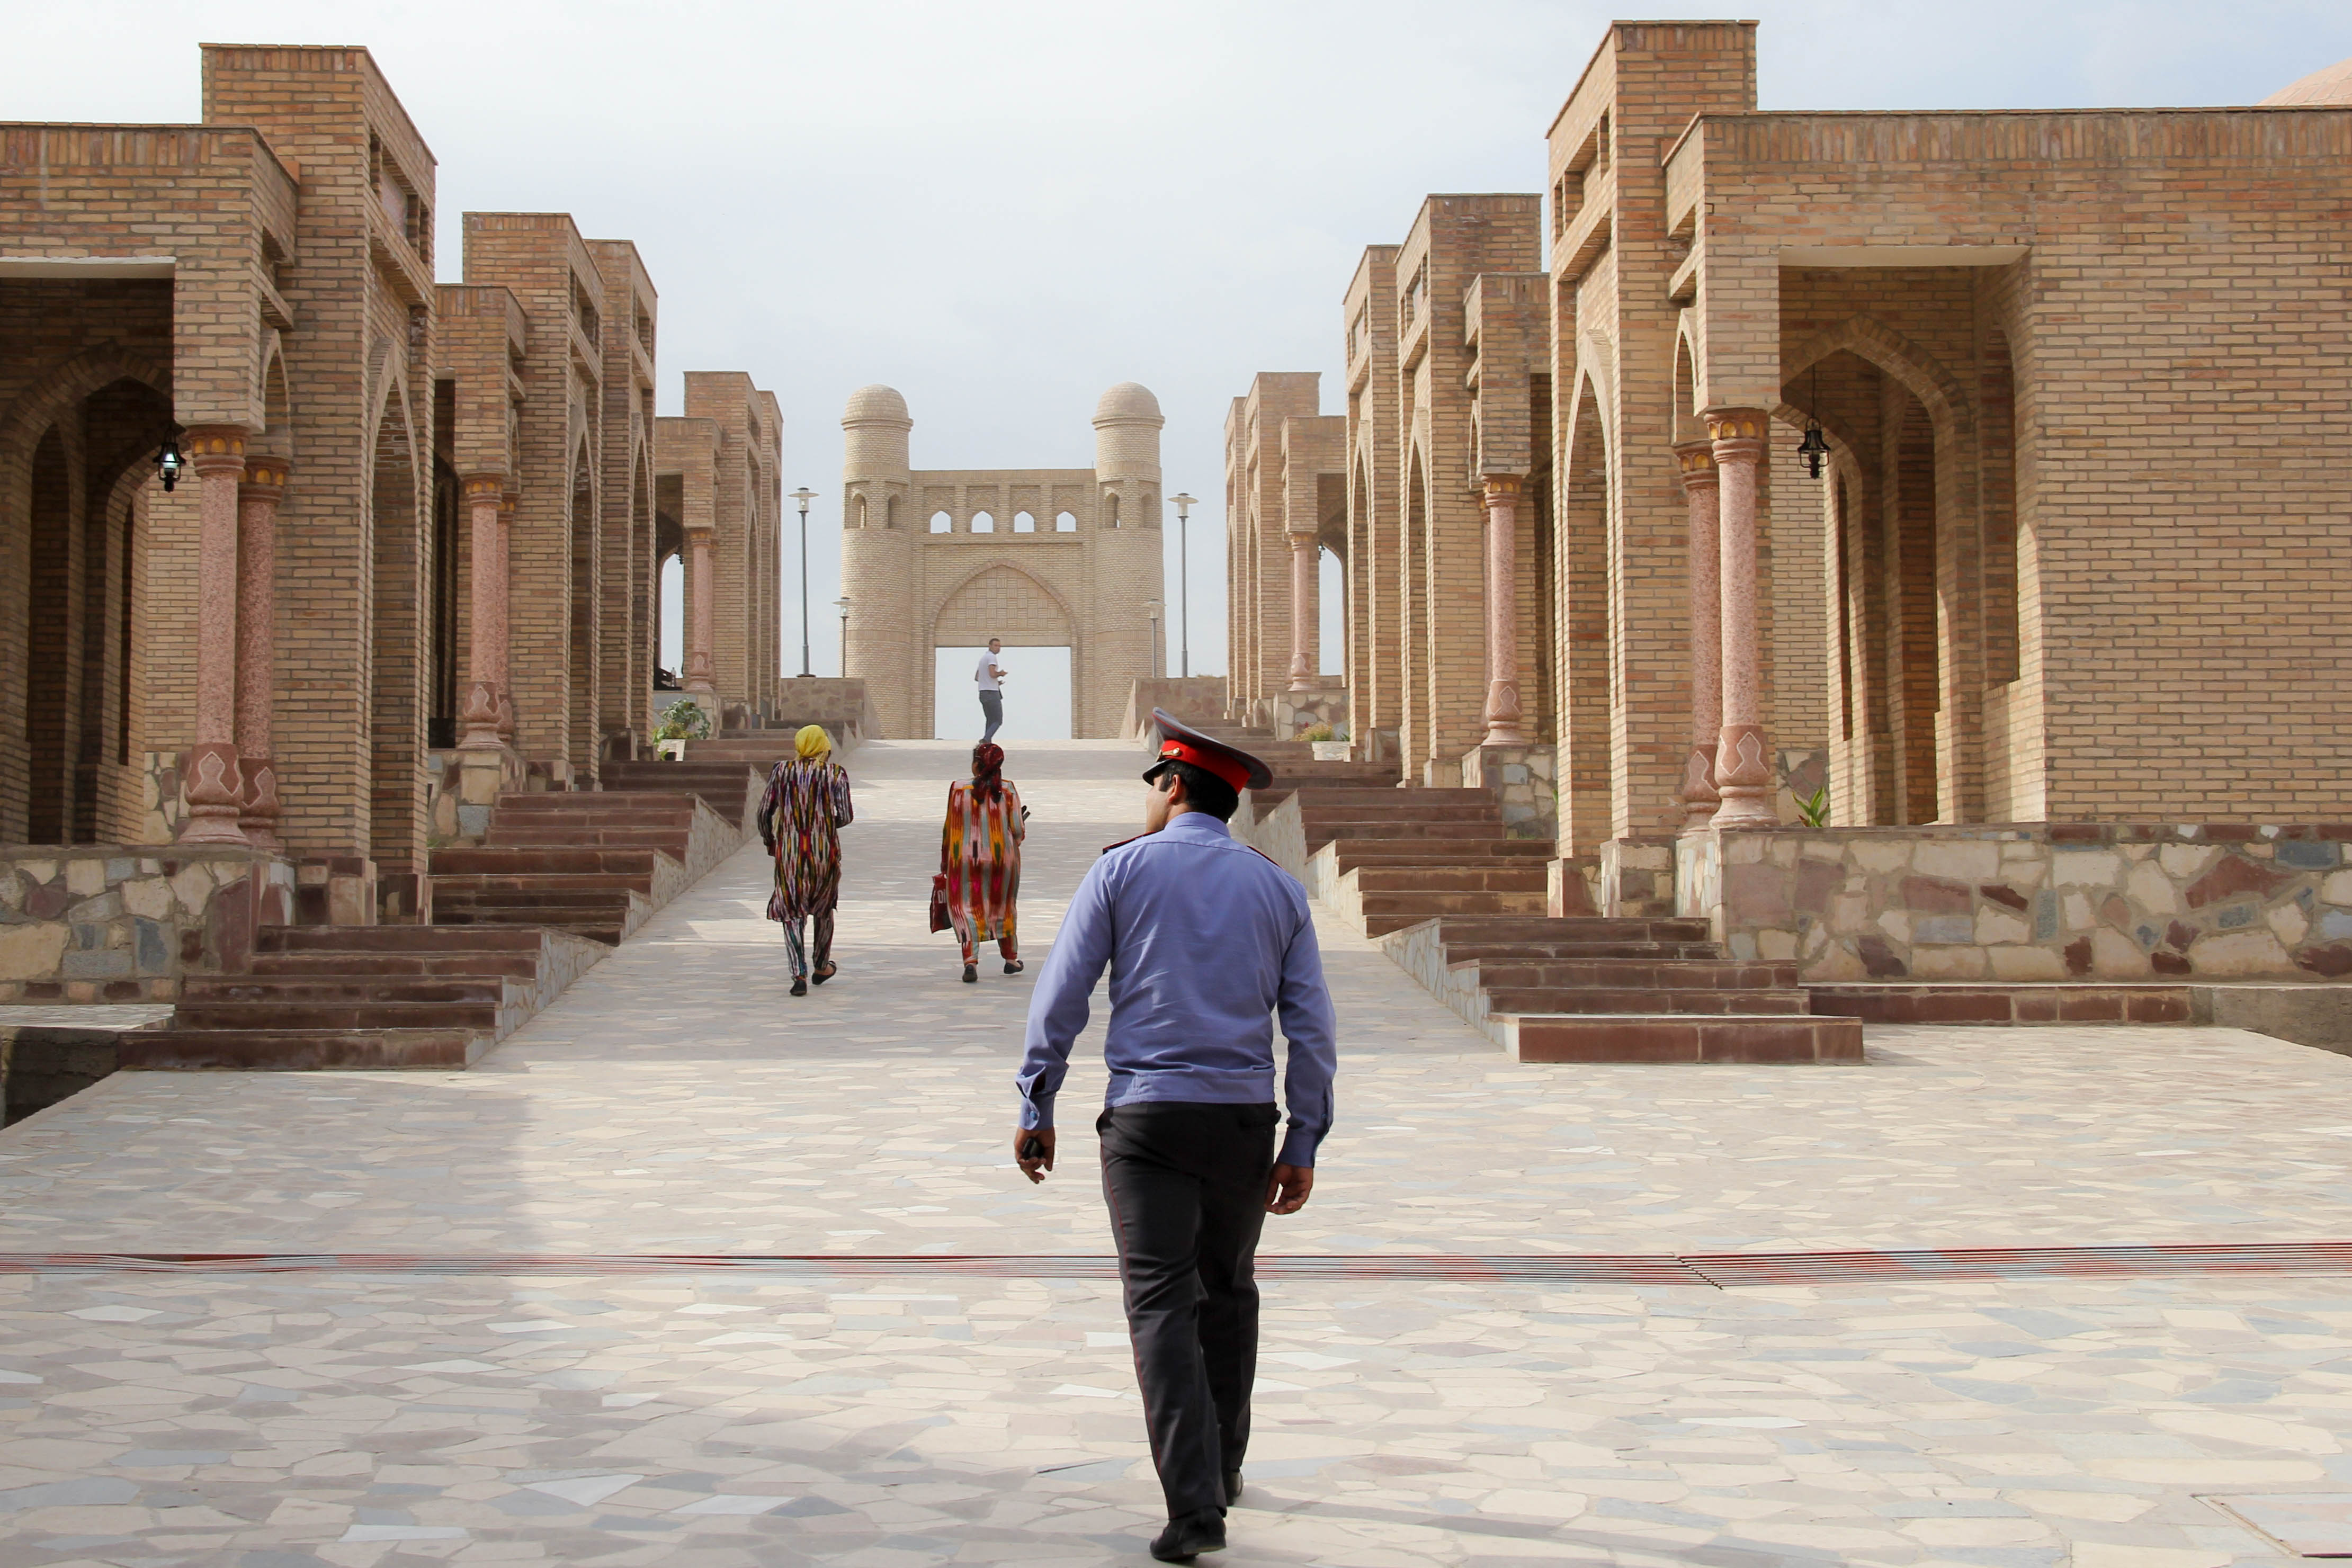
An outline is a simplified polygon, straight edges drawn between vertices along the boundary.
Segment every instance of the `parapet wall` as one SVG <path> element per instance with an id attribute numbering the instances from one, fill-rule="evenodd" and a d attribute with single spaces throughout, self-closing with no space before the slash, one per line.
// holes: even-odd
<path id="1" fill-rule="evenodd" d="M 1707 831 L 1684 836 L 1675 843 L 1676 913 L 1707 917 L 1732 956 L 1803 960 L 1806 981 L 1910 978 L 2018 981 L 2174 977 L 2336 978 L 2352 973 L 2352 869 L 2346 869 L 2352 825 L 2239 823 L 2075 823 Z"/>

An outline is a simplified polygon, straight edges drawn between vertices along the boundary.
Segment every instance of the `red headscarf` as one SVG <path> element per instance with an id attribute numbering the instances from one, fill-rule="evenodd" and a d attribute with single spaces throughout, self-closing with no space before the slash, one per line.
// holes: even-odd
<path id="1" fill-rule="evenodd" d="M 992 802 L 1000 797 L 1003 785 L 1001 771 L 1005 755 L 1002 747 L 992 742 L 983 741 L 975 746 L 972 755 L 971 768 L 974 792 L 982 800 Z"/>

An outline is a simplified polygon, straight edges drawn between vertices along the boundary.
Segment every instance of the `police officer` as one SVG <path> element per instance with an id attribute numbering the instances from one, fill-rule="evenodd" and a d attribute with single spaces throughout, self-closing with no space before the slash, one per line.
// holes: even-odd
<path id="1" fill-rule="evenodd" d="M 1265 856 L 1234 841 L 1227 825 L 1243 787 L 1266 788 L 1272 778 L 1264 763 L 1154 711 L 1160 750 L 1150 770 L 1145 834 L 1108 848 L 1081 883 L 1037 981 L 1029 1014 L 1014 1156 L 1034 1183 L 1055 1166 L 1055 1103 L 1072 1045 L 1089 1019 L 1088 998 L 1108 963 L 1110 970 L 1107 1104 L 1098 1120 L 1104 1188 L 1118 1246 L 1126 1311 L 1150 1443 L 1171 1520 L 1150 1548 L 1160 1562 L 1182 1562 L 1225 1546 L 1223 1513 L 1240 1492 L 1258 1333 L 1254 1258 L 1265 1215 L 1297 1213 L 1311 1192 L 1316 1148 L 1332 1124 L 1336 1030 L 1307 898 L 1299 884 Z M 1278 1008 L 1287 1047 L 1288 1130 L 1279 1137 L 1270 1014 Z"/>

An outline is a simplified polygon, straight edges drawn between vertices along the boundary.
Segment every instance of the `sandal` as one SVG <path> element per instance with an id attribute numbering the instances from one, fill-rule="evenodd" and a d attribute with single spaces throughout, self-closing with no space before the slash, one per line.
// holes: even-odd
<path id="1" fill-rule="evenodd" d="M 838 966 L 835 963 L 829 962 L 822 967 L 813 972 L 810 977 L 811 984 L 821 986 L 838 973 Z"/>
<path id="2" fill-rule="evenodd" d="M 805 997 L 809 990 L 808 980 L 796 975 L 790 988 L 790 995 L 793 997 Z"/>
<path id="3" fill-rule="evenodd" d="M 1025 966 L 1019 960 L 1006 960 L 1003 966 L 1003 974 L 1012 975 L 1021 973 Z"/>
<path id="4" fill-rule="evenodd" d="M 977 972 L 976 964 L 965 964 L 962 969 L 961 978 L 964 983 L 976 983 L 977 977 Z"/>

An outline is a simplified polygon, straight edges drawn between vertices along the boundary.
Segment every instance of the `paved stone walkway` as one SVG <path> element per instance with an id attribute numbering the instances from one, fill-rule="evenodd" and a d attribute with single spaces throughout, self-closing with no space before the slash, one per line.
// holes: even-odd
<path id="1" fill-rule="evenodd" d="M 551 1260 L 535 1272 L 39 1273 L 0 1276 L 0 1563 L 486 1563 L 899 1564 L 1134 1563 L 1158 1515 L 1113 1287 L 1104 1280 L 856 1264 L 883 1255 L 1108 1253 L 1087 1127 L 1069 1128 L 1062 1173 L 1032 1191 L 1003 1158 L 1028 976 L 960 985 L 950 940 L 921 930 L 943 789 L 961 748 L 909 743 L 862 751 L 835 984 L 791 999 L 755 849 L 716 872 L 469 1074 L 121 1075 L 0 1135 L 0 1251 L 520 1253 Z M 1234 1516 L 1231 1564 L 1964 1564 L 2158 1568 L 2293 1562 L 2211 1499 L 2352 1490 L 2352 1301 L 2334 1277 L 1932 1282 L 1763 1289 L 1504 1283 L 1405 1278 L 1381 1256 L 2257 1241 L 2352 1238 L 2352 1061 L 2224 1030 L 1874 1030 L 1871 1066 L 1853 1069 L 1517 1067 L 1362 941 L 1324 927 L 1344 1034 L 1339 1120 L 1309 1209 L 1267 1227 L 1268 1251 L 1357 1257 L 1351 1272 L 1272 1287 L 1250 1492 Z M 1010 768 L 1034 810 L 1023 911 L 1033 960 L 1093 852 L 1132 831 L 1140 802 L 1132 749 L 1070 742 L 1019 747 Z M 572 1260 L 657 1252 L 845 1253 L 842 1270 L 617 1272 Z M 1064 1102 L 1075 1113 L 1101 1089 L 1091 1040 Z"/>

